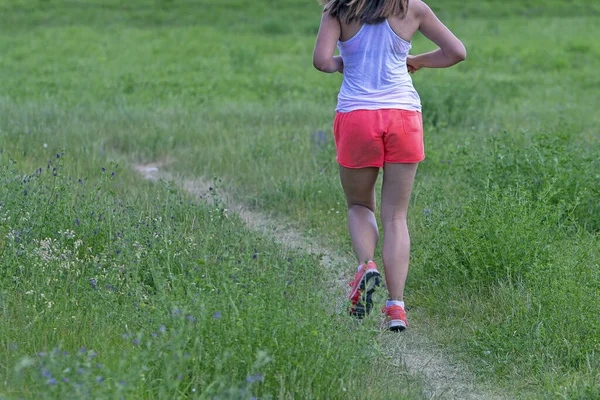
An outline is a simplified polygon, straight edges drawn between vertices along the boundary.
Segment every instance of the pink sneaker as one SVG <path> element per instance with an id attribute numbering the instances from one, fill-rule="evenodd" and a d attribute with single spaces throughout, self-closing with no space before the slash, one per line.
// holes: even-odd
<path id="1" fill-rule="evenodd" d="M 376 287 L 380 285 L 381 277 L 376 265 L 373 261 L 369 261 L 366 265 L 362 265 L 359 271 L 355 274 L 354 281 L 350 283 L 352 289 L 349 298 L 351 300 L 352 306 L 349 311 L 350 315 L 354 316 L 358 318 L 362 318 L 370 312 L 372 308 L 372 295 Z"/>
<path id="2" fill-rule="evenodd" d="M 402 331 L 406 329 L 408 325 L 406 317 L 406 313 L 403 307 L 398 305 L 387 307 L 383 307 L 382 311 L 385 315 L 385 320 L 383 321 L 382 328 L 384 329 L 388 329 L 392 331 Z"/>

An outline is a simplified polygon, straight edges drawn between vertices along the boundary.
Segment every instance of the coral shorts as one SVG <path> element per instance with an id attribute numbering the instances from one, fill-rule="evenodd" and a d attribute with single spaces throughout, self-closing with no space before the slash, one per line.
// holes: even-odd
<path id="1" fill-rule="evenodd" d="M 424 150 L 422 118 L 421 112 L 398 109 L 380 109 L 378 110 L 357 110 L 345 113 L 337 112 L 334 122 L 334 135 L 336 146 L 338 163 L 349 168 L 382 167 L 386 162 L 393 163 L 413 163 L 422 161 L 425 157 Z"/>

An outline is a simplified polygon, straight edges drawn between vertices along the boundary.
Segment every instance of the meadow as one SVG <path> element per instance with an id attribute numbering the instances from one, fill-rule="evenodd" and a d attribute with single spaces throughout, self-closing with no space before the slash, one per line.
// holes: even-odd
<path id="1" fill-rule="evenodd" d="M 335 309 L 326 283 L 336 272 L 322 270 L 318 256 L 290 250 L 250 230 L 218 198 L 221 190 L 272 218 L 296 224 L 306 235 L 348 256 L 351 250 L 346 231 L 345 205 L 337 174 L 331 124 L 341 75 L 324 75 L 313 69 L 311 55 L 321 13 L 317 2 L 296 0 L 267 1 L 115 0 L 0 0 L 0 253 L 0 398 L 365 398 L 426 398 L 420 378 L 395 365 L 380 346 L 375 316 L 360 326 Z M 449 70 L 421 70 L 412 77 L 423 102 L 427 158 L 419 167 L 409 214 L 413 251 L 406 298 L 412 329 L 430 338 L 482 382 L 515 399 L 600 399 L 600 179 L 598 91 L 600 87 L 600 4 L 581 0 L 491 1 L 432 0 L 428 3 L 467 46 L 468 61 Z M 193 198 L 173 182 L 145 183 L 132 169 L 136 163 L 163 161 L 174 175 L 216 181 L 202 198 Z M 432 50 L 432 44 L 418 34 L 413 41 L 413 53 Z M 347 265 L 349 282 L 356 267 Z"/>

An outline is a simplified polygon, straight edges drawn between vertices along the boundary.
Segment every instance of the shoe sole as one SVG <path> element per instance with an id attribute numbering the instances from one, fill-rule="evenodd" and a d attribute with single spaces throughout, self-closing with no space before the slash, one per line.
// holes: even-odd
<path id="1" fill-rule="evenodd" d="M 391 331 L 397 332 L 404 331 L 407 327 L 405 322 L 401 320 L 393 320 L 389 322 L 388 329 Z"/>
<path id="2" fill-rule="evenodd" d="M 372 296 L 376 289 L 381 283 L 381 274 L 377 271 L 367 271 L 364 276 L 359 285 L 359 290 L 362 291 L 361 300 L 354 306 L 354 310 L 350 314 L 360 319 L 364 318 L 371 310 L 373 305 Z"/>

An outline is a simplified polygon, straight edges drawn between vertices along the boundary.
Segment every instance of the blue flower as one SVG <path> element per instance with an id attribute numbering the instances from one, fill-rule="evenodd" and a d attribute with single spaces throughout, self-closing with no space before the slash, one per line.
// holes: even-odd
<path id="1" fill-rule="evenodd" d="M 246 378 L 247 382 L 251 383 L 258 382 L 264 382 L 264 377 L 259 373 L 249 376 Z"/>
<path id="2" fill-rule="evenodd" d="M 95 279 L 93 278 L 91 278 L 90 281 L 90 283 L 93 289 L 96 289 L 97 287 L 97 283 Z"/>
<path id="3" fill-rule="evenodd" d="M 222 315 L 221 314 L 221 313 L 217 311 L 217 313 L 216 311 L 213 315 L 213 319 L 220 319 Z"/>

